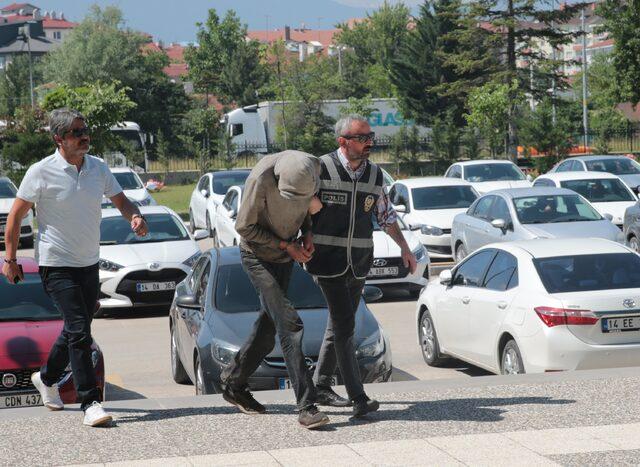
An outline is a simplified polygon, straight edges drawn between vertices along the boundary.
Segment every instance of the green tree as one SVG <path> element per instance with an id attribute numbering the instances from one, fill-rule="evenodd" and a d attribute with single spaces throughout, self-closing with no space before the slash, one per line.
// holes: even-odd
<path id="1" fill-rule="evenodd" d="M 215 147 L 220 131 L 220 115 L 214 108 L 197 108 L 189 111 L 185 114 L 182 120 L 180 134 L 191 137 L 200 144 L 207 154 L 211 155 Z"/>
<path id="2" fill-rule="evenodd" d="M 26 53 L 21 55 L 15 55 L 13 59 L 4 69 L 0 74 L 0 115 L 7 117 L 12 118 L 19 107 L 26 106 L 31 104 L 29 71 L 29 58 Z M 33 69 L 33 75 L 34 87 L 42 83 L 42 68 L 36 60 L 34 60 Z"/>
<path id="3" fill-rule="evenodd" d="M 344 117 L 350 115 L 359 115 L 367 118 L 374 112 L 380 110 L 374 106 L 373 101 L 370 96 L 366 96 L 361 98 L 349 97 L 345 105 L 340 107 L 339 112 L 340 117 Z"/>
<path id="4" fill-rule="evenodd" d="M 525 149 L 534 148 L 540 153 L 552 156 L 557 157 L 567 154 L 571 146 L 572 126 L 571 122 L 566 118 L 566 114 L 558 112 L 554 124 L 553 117 L 553 111 L 551 99 L 547 98 L 540 102 L 534 110 L 527 110 L 522 117 L 520 125 L 520 142 Z"/>
<path id="5" fill-rule="evenodd" d="M 185 59 L 189 66 L 189 74 L 197 89 L 203 92 L 215 94 L 222 103 L 235 103 L 241 106 L 255 103 L 257 96 L 257 92 L 267 81 L 267 70 L 261 60 L 261 47 L 257 41 L 246 41 L 247 26 L 242 24 L 233 9 L 228 11 L 222 21 L 214 8 L 210 9 L 205 23 L 198 23 L 197 41 L 199 46 L 190 46 L 185 53 Z"/>
<path id="6" fill-rule="evenodd" d="M 449 109 L 449 112 L 441 116 L 436 117 L 433 122 L 431 135 L 433 154 L 437 157 L 451 161 L 457 160 L 459 155 L 461 135 L 461 130 L 458 125 L 454 116 L 455 109 Z"/>
<path id="7" fill-rule="evenodd" d="M 157 136 L 155 147 L 156 156 L 158 161 L 163 169 L 164 175 L 164 180 L 166 181 L 170 168 L 171 158 L 170 146 L 166 140 L 164 134 L 161 130 Z"/>
<path id="8" fill-rule="evenodd" d="M 45 97 L 43 108 L 48 111 L 62 107 L 68 107 L 78 110 L 84 115 L 91 130 L 91 138 L 92 154 L 103 155 L 109 151 L 121 148 L 121 145 L 110 130 L 112 126 L 124 120 L 127 113 L 137 105 L 127 96 L 127 88 L 119 87 L 116 83 L 104 84 L 99 82 L 85 87 L 72 88 L 65 86 L 60 86 Z"/>
<path id="9" fill-rule="evenodd" d="M 608 33 L 609 38 L 613 39 L 615 44 L 612 56 L 612 61 L 616 72 L 609 76 L 616 84 L 619 102 L 630 101 L 635 107 L 640 101 L 640 60 L 640 27 L 640 0 L 604 0 L 599 6 L 597 12 L 603 17 L 604 21 L 602 29 Z"/>

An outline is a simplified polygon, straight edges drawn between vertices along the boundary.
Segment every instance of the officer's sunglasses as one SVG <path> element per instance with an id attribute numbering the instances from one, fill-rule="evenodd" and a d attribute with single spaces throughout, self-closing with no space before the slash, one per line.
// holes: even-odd
<path id="1" fill-rule="evenodd" d="M 89 127 L 85 126 L 84 127 L 68 130 L 65 134 L 65 135 L 70 134 L 74 137 L 77 138 L 90 135 L 90 131 Z"/>
<path id="2" fill-rule="evenodd" d="M 360 143 L 365 143 L 369 141 L 373 141 L 375 137 L 375 132 L 371 132 L 367 134 L 343 135 L 340 136 L 344 138 L 350 140 L 355 139 Z"/>

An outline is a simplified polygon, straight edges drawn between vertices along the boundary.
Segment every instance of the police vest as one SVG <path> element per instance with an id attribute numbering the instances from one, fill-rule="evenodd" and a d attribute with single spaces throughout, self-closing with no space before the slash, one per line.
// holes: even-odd
<path id="1" fill-rule="evenodd" d="M 319 277 L 335 277 L 344 274 L 351 267 L 355 277 L 362 279 L 366 277 L 372 265 L 373 257 L 373 229 L 372 216 L 378 199 L 382 194 L 383 180 L 382 173 L 375 164 L 369 162 L 359 180 L 354 181 L 340 162 L 337 151 L 320 157 L 322 172 L 320 176 L 320 184 L 319 197 L 323 205 L 322 209 L 312 217 L 313 225 L 312 230 L 315 249 L 313 257 L 306 265 L 308 272 Z"/>

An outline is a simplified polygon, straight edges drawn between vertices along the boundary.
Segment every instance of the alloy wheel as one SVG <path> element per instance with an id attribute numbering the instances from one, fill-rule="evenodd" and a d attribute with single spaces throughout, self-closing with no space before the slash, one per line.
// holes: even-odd
<path id="1" fill-rule="evenodd" d="M 199 357 L 196 360 L 196 365 L 195 369 L 196 381 L 195 387 L 196 395 L 201 395 L 205 394 L 204 389 L 204 379 Z"/>
<path id="2" fill-rule="evenodd" d="M 508 348 L 505 352 L 503 359 L 503 373 L 509 375 L 514 374 L 518 374 L 522 373 L 522 369 L 520 368 L 519 359 L 516 350 L 513 348 Z"/>
<path id="3" fill-rule="evenodd" d="M 434 356 L 435 348 L 435 336 L 432 322 L 426 314 L 423 317 L 421 322 L 420 333 L 421 334 L 420 339 L 422 350 L 425 355 L 427 359 L 432 360 Z"/>

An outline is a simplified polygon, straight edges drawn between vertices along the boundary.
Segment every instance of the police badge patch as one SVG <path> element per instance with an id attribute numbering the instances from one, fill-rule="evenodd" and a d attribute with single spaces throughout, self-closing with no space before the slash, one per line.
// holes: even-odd
<path id="1" fill-rule="evenodd" d="M 364 203 L 364 210 L 365 212 L 369 212 L 373 206 L 374 202 L 374 197 L 373 195 L 369 195 L 365 198 Z"/>

